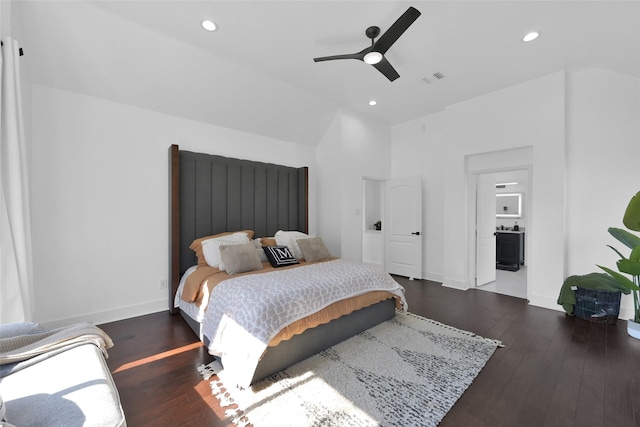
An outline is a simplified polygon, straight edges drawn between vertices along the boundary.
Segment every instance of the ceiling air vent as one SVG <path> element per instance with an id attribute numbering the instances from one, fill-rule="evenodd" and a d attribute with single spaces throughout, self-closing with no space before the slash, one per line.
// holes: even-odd
<path id="1" fill-rule="evenodd" d="M 421 79 L 424 83 L 429 84 L 435 81 L 444 79 L 446 77 L 440 72 L 436 72 L 431 75 L 424 77 Z"/>

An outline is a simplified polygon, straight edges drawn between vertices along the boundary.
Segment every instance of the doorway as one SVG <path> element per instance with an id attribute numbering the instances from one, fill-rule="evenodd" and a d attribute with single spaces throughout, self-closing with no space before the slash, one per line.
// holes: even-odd
<path id="1" fill-rule="evenodd" d="M 384 268 L 384 242 L 382 228 L 382 224 L 385 200 L 385 180 L 377 178 L 368 178 L 362 177 L 362 225 L 362 262 L 367 263 L 374 264 L 380 267 Z"/>
<path id="2" fill-rule="evenodd" d="M 526 256 L 527 236 L 530 207 L 529 175 L 531 171 L 527 168 L 475 173 L 476 200 L 475 219 L 476 238 L 475 255 L 475 286 L 481 290 L 527 299 L 527 267 Z M 486 244 L 487 236 L 491 239 L 493 233 L 492 245 Z M 495 268 L 488 276 L 486 272 L 487 268 Z M 487 193 L 487 182 L 490 188 Z"/>

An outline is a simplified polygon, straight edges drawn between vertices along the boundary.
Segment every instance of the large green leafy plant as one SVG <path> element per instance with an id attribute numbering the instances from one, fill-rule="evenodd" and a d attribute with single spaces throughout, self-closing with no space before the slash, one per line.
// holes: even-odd
<path id="1" fill-rule="evenodd" d="M 638 293 L 640 289 L 640 237 L 623 229 L 612 227 L 607 230 L 611 235 L 631 250 L 629 257 L 625 257 L 621 252 L 609 245 L 620 257 L 616 264 L 618 271 L 602 266 L 598 266 L 615 279 L 622 286 L 632 291 L 634 304 L 634 322 L 640 323 L 640 301 Z M 640 191 L 633 196 L 628 205 L 623 218 L 623 223 L 629 230 L 636 231 L 640 231 Z"/>

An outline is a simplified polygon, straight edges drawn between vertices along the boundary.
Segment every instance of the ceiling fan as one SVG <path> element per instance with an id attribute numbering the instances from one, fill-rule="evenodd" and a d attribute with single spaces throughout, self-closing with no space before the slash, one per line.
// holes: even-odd
<path id="1" fill-rule="evenodd" d="M 359 52 L 355 53 L 314 58 L 314 62 L 345 59 L 357 59 L 373 66 L 391 81 L 400 77 L 397 72 L 384 56 L 387 51 L 397 40 L 421 14 L 416 8 L 409 7 L 383 35 L 377 41 L 373 40 L 380 34 L 380 28 L 376 26 L 372 26 L 366 29 L 365 33 L 367 37 L 371 39 L 371 46 L 366 48 Z"/>

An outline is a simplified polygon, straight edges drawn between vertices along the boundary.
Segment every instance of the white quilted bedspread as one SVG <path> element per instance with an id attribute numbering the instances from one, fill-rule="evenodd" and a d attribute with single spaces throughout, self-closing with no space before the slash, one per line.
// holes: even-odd
<path id="1" fill-rule="evenodd" d="M 272 338 L 284 327 L 300 319 L 316 312 L 339 300 L 360 295 L 370 291 L 389 291 L 400 298 L 405 312 L 407 307 L 403 288 L 385 272 L 375 266 L 338 259 L 332 261 L 302 266 L 297 268 L 231 278 L 222 282 L 213 289 L 203 324 L 203 334 L 210 339 L 209 352 L 214 355 L 221 356 L 226 378 L 233 378 L 240 387 L 248 386 L 259 360 Z"/>

